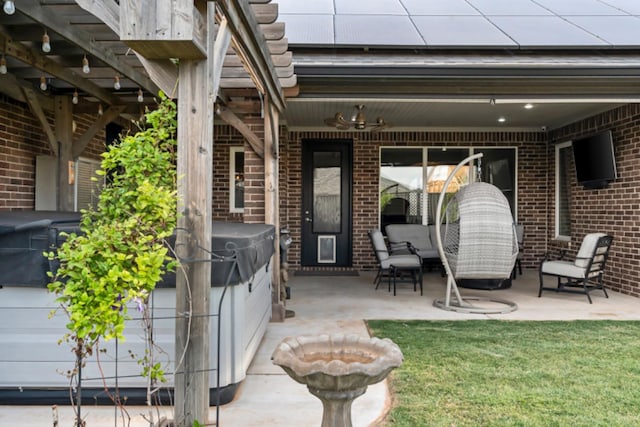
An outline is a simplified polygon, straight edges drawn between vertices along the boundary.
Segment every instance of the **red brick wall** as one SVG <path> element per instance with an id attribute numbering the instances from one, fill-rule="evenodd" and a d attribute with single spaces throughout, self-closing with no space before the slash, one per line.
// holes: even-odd
<path id="1" fill-rule="evenodd" d="M 230 162 L 230 151 L 231 147 L 240 147 L 244 146 L 244 138 L 236 131 L 232 127 L 225 125 L 215 125 L 214 130 L 213 178 L 213 199 L 212 203 L 213 217 L 213 221 L 243 222 L 243 213 L 230 212 L 230 195 L 229 184 Z M 249 149 L 245 146 L 245 155 Z"/>
<path id="2" fill-rule="evenodd" d="M 38 120 L 34 118 L 28 107 L 24 104 L 4 96 L 0 96 L 0 161 L 0 210 L 33 210 L 35 206 L 35 160 L 38 155 L 52 155 L 47 139 Z M 104 148 L 104 132 L 97 135 L 82 156 L 97 159 Z M 77 125 L 76 138 L 91 125 L 93 118 L 86 116 L 75 116 Z M 52 111 L 48 117 L 50 125 L 55 126 Z"/>
<path id="3" fill-rule="evenodd" d="M 617 180 L 604 189 L 589 190 L 576 183 L 574 170 L 570 174 L 572 179 L 570 195 L 571 243 L 570 253 L 574 256 L 585 234 L 593 232 L 603 232 L 612 234 L 614 238 L 604 279 L 607 286 L 620 292 L 640 297 L 640 259 L 638 239 L 640 235 L 640 200 L 637 195 L 640 190 L 640 104 L 631 104 L 593 117 L 568 126 L 552 133 L 548 150 L 549 154 L 549 170 L 550 190 L 555 186 L 554 163 L 554 145 L 603 130 L 612 130 L 618 176 Z M 553 191 L 548 194 L 550 208 L 548 212 L 549 227 L 547 233 L 550 249 L 566 248 L 565 243 L 554 241 L 554 230 Z"/>
<path id="4" fill-rule="evenodd" d="M 484 147 L 489 146 L 518 147 L 518 220 L 525 225 L 525 245 L 523 267 L 534 267 L 546 249 L 545 240 L 547 227 L 546 214 L 548 207 L 546 174 L 549 161 L 546 141 L 543 133 L 503 132 L 384 132 L 377 134 L 365 132 L 291 132 L 281 139 L 281 217 L 286 218 L 286 224 L 292 232 L 293 244 L 288 258 L 294 269 L 300 267 L 301 175 L 301 140 L 308 138 L 336 139 L 353 138 L 353 261 L 353 267 L 357 269 L 374 269 L 375 261 L 367 235 L 368 230 L 379 227 L 378 207 L 379 191 L 379 147 L 407 146 L 420 147 Z"/>

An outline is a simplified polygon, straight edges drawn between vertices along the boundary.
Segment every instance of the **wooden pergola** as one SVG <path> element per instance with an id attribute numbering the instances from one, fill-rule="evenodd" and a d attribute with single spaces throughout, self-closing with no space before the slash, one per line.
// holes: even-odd
<path id="1" fill-rule="evenodd" d="M 268 0 L 119 0 L 20 0 L 15 2 L 17 13 L 12 15 L 0 14 L 0 52 L 9 72 L 0 75 L 0 91 L 11 98 L 27 103 L 42 127 L 52 152 L 58 157 L 59 166 L 77 159 L 95 135 L 109 122 L 137 119 L 152 96 L 161 90 L 178 100 L 178 190 L 180 199 L 177 244 L 180 258 L 209 259 L 212 228 L 213 125 L 216 115 L 241 133 L 258 156 L 264 159 L 265 221 L 278 227 L 278 127 L 287 97 L 297 95 L 297 85 L 283 24 L 277 22 L 278 6 Z M 209 295 L 211 263 L 191 264 L 184 275 L 178 274 L 176 286 L 176 354 L 186 354 L 179 376 L 175 377 L 175 418 L 179 425 L 192 425 L 193 421 L 206 422 L 209 403 L 208 365 L 209 355 Z M 68 168 L 60 167 L 57 178 L 58 210 L 73 210 L 73 193 Z M 73 138 L 73 114 L 96 112 L 100 109 L 102 113 L 85 133 Z M 284 307 L 279 299 L 279 255 L 277 246 L 273 269 L 274 317 L 284 316 Z M 264 138 L 255 133 L 243 122 L 242 115 L 247 112 L 264 114 Z M 40 44 L 45 33 L 51 40 L 51 52 L 42 52 Z M 83 62 L 91 65 L 91 72 L 85 73 L 82 69 Z M 42 81 L 47 82 L 47 90 L 38 89 Z M 189 310 L 192 316 L 189 323 L 184 315 Z M 119 88 L 114 90 L 114 80 L 118 80 Z"/>

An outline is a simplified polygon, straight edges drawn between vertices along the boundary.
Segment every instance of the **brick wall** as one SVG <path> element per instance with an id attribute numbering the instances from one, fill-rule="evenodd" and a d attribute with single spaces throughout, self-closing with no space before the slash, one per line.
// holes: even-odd
<path id="1" fill-rule="evenodd" d="M 618 291 L 635 296 L 640 296 L 640 257 L 638 239 L 640 235 L 640 200 L 637 195 L 640 190 L 640 104 L 630 104 L 568 126 L 552 133 L 548 150 L 549 156 L 549 188 L 553 189 L 555 184 L 554 165 L 555 144 L 605 130 L 612 130 L 618 177 L 616 181 L 609 184 L 608 188 L 593 190 L 585 189 L 576 182 L 574 170 L 569 172 L 572 180 L 570 191 L 571 247 L 568 252 L 574 256 L 585 234 L 593 232 L 603 232 L 612 234 L 614 238 L 604 279 L 607 286 Z M 554 241 L 554 229 L 553 192 L 550 190 L 548 203 L 550 207 L 548 214 L 549 226 L 547 233 L 549 248 L 553 250 L 566 248 L 566 243 Z"/>
<path id="2" fill-rule="evenodd" d="M 231 127 L 227 125 L 215 125 L 214 130 L 213 179 L 212 213 L 214 221 L 243 222 L 243 213 L 230 212 L 230 195 L 229 184 L 230 162 L 230 151 L 231 147 L 240 147 L 244 146 L 244 138 L 236 131 Z M 251 149 L 245 146 L 245 154 Z"/>
<path id="3" fill-rule="evenodd" d="M 38 120 L 34 118 L 27 105 L 4 96 L 0 96 L 0 152 L 0 210 L 35 210 L 35 160 L 38 155 L 53 155 L 48 145 L 47 139 Z M 104 148 L 104 132 L 97 135 L 82 156 L 97 159 Z M 86 116 L 78 116 L 74 118 L 77 124 L 76 137 L 91 125 L 93 118 Z M 48 115 L 49 125 L 54 126 L 53 111 Z"/>
<path id="4" fill-rule="evenodd" d="M 408 146 L 415 147 L 518 147 L 518 221 L 525 225 L 525 245 L 523 267 L 534 267 L 546 249 L 547 211 L 549 201 L 547 197 L 547 169 L 549 161 L 546 141 L 543 133 L 503 132 L 385 132 L 374 134 L 367 132 L 291 132 L 281 139 L 281 217 L 284 216 L 291 231 L 294 243 L 289 254 L 289 259 L 294 269 L 300 267 L 301 235 L 300 224 L 302 180 L 301 161 L 302 140 L 309 138 L 334 139 L 353 138 L 353 267 L 357 269 L 374 269 L 376 264 L 367 234 L 368 230 L 379 227 L 378 205 L 379 193 L 379 157 L 380 147 Z"/>

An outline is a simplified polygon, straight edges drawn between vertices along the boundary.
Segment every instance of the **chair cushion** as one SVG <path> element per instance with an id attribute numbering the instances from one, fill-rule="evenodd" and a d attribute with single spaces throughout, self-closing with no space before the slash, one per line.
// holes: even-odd
<path id="1" fill-rule="evenodd" d="M 597 243 L 600 238 L 607 234 L 601 233 L 590 233 L 585 236 L 583 240 L 580 248 L 576 257 L 574 264 L 578 267 L 582 268 L 586 268 L 590 260 L 593 255 L 595 247 Z"/>
<path id="2" fill-rule="evenodd" d="M 585 272 L 585 267 L 579 267 L 574 264 L 574 262 L 566 261 L 546 261 L 542 263 L 541 270 L 542 274 L 547 274 L 571 278 L 584 278 Z"/>
<path id="3" fill-rule="evenodd" d="M 399 267 L 412 267 L 421 268 L 421 262 L 419 257 L 415 255 L 391 255 L 380 263 L 382 269 L 388 269 L 392 265 Z"/>
<path id="4" fill-rule="evenodd" d="M 377 258 L 381 262 L 389 257 L 388 251 L 384 240 L 384 236 L 382 235 L 381 231 L 377 230 L 373 230 L 370 232 L 370 236 Z"/>
<path id="5" fill-rule="evenodd" d="M 418 251 L 432 249 L 432 245 L 428 226 L 417 224 L 388 224 L 385 229 L 390 243 L 405 242 L 410 242 L 413 247 Z"/>

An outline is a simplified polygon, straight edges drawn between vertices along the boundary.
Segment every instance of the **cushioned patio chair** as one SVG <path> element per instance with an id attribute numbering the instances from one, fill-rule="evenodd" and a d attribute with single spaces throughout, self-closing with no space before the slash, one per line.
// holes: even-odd
<path id="1" fill-rule="evenodd" d="M 388 278 L 388 287 L 390 292 L 393 279 L 394 296 L 396 293 L 396 281 L 403 272 L 410 272 L 414 287 L 414 292 L 416 289 L 416 284 L 419 284 L 421 295 L 423 294 L 422 261 L 418 255 L 414 254 L 410 254 L 390 255 L 383 235 L 381 231 L 376 229 L 369 232 L 369 236 L 378 264 L 378 271 L 374 281 L 377 290 L 384 275 Z"/>
<path id="2" fill-rule="evenodd" d="M 545 258 L 540 264 L 539 271 L 540 284 L 538 297 L 540 297 L 543 290 L 550 290 L 558 292 L 581 293 L 586 294 L 590 304 L 591 302 L 590 291 L 598 289 L 602 290 L 608 299 L 608 295 L 603 284 L 603 274 L 613 237 L 602 233 L 593 233 L 585 235 L 580 248 L 574 261 L 562 260 L 549 260 Z M 546 287 L 543 283 L 543 276 L 552 276 L 557 278 L 557 287 Z"/>

